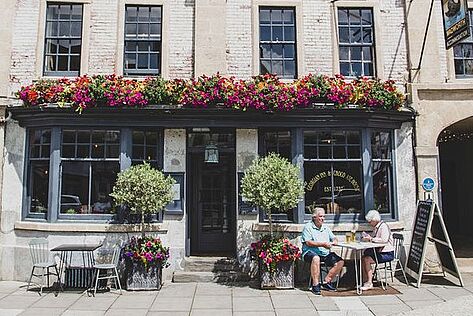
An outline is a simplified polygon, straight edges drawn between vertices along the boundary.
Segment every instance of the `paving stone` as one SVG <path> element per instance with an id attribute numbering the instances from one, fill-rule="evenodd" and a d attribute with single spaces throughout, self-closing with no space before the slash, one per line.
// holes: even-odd
<path id="1" fill-rule="evenodd" d="M 317 311 L 338 311 L 340 310 L 338 306 L 335 303 L 332 298 L 320 296 L 311 295 L 309 298 L 311 300 Z"/>
<path id="2" fill-rule="evenodd" d="M 231 296 L 197 296 L 197 294 L 194 298 L 193 304 L 192 305 L 192 309 L 227 309 L 231 310 L 232 306 L 232 303 Z"/>
<path id="3" fill-rule="evenodd" d="M 368 311 L 320 311 L 318 312 L 320 316 L 366 316 L 373 315 L 370 311 L 366 310 Z"/>
<path id="4" fill-rule="evenodd" d="M 248 312 L 248 311 L 241 312 L 237 311 L 234 311 L 233 314 L 235 316 L 274 316 L 276 315 L 275 312 L 265 311 L 256 311 L 258 312 L 252 311 Z"/>
<path id="5" fill-rule="evenodd" d="M 5 297 L 0 300 L 0 309 L 22 309 L 30 307 L 32 304 L 40 300 L 42 296 L 25 296 L 23 297 L 18 295 L 16 296 L 12 296 L 10 295 Z"/>
<path id="6" fill-rule="evenodd" d="M 10 281 L 1 281 L 0 284 L 0 293 L 11 293 L 20 289 L 24 287 L 25 292 L 26 290 L 26 283 L 22 282 Z"/>
<path id="7" fill-rule="evenodd" d="M 104 311 L 108 310 L 117 298 L 118 297 L 92 297 L 84 296 L 80 298 L 68 309 L 75 310 L 85 310 Z"/>
<path id="8" fill-rule="evenodd" d="M 269 297 L 257 297 L 253 298 L 249 297 L 233 297 L 233 311 L 248 311 L 252 312 L 261 311 L 273 311 L 273 307 L 271 301 Z"/>
<path id="9" fill-rule="evenodd" d="M 105 315 L 105 311 L 91 310 L 67 310 L 60 316 L 101 316 Z"/>
<path id="10" fill-rule="evenodd" d="M 0 307 L 0 315 L 5 316 L 13 316 L 20 315 L 20 314 L 25 311 L 22 309 L 1 309 Z"/>
<path id="11" fill-rule="evenodd" d="M 279 316 L 302 316 L 300 315 L 309 316 L 314 316 L 319 315 L 317 311 L 316 312 L 314 308 L 310 309 L 276 309 L 276 315 Z"/>
<path id="12" fill-rule="evenodd" d="M 126 316 L 130 315 L 137 316 L 146 316 L 148 311 L 147 309 L 109 309 L 105 314 L 105 316 Z"/>
<path id="13" fill-rule="evenodd" d="M 245 286 L 247 287 L 233 287 L 232 290 L 232 295 L 235 297 L 247 297 L 264 296 L 268 297 L 269 295 L 269 291 L 265 290 L 258 289 L 252 288 Z"/>
<path id="14" fill-rule="evenodd" d="M 156 297 L 154 296 L 119 296 L 113 303 L 110 308 L 113 309 L 149 309 L 153 303 Z"/>
<path id="15" fill-rule="evenodd" d="M 442 303 L 445 301 L 438 299 L 440 300 L 432 300 L 414 301 L 407 301 L 404 303 L 410 307 L 410 308 L 415 309 L 428 306 L 431 306 Z"/>
<path id="16" fill-rule="evenodd" d="M 368 310 L 367 306 L 363 303 L 359 297 L 332 297 L 333 300 L 340 310 L 349 310 L 351 311 Z"/>
<path id="17" fill-rule="evenodd" d="M 272 302 L 275 309 L 290 309 L 288 308 L 297 309 L 315 309 L 308 296 L 306 295 L 287 295 L 289 296 L 277 295 L 275 296 L 271 295 Z"/>
<path id="18" fill-rule="evenodd" d="M 207 295 L 213 296 L 220 295 L 231 295 L 232 291 L 232 288 L 228 286 L 212 283 L 201 283 L 196 286 L 198 287 L 197 288 L 195 294 L 196 296 Z"/>
<path id="19" fill-rule="evenodd" d="M 199 309 L 195 310 L 192 310 L 191 314 L 189 315 L 194 316 L 232 316 L 232 310 L 230 309 Z"/>
<path id="20" fill-rule="evenodd" d="M 295 288 L 296 289 L 278 290 L 270 290 L 268 291 L 271 297 L 272 296 L 276 296 L 280 295 L 282 296 L 295 295 L 307 295 L 308 293 L 308 291 Z"/>
<path id="21" fill-rule="evenodd" d="M 471 295 L 471 292 L 468 291 L 462 288 L 435 288 L 429 289 L 429 291 L 444 300 L 452 299 L 467 295 Z"/>
<path id="22" fill-rule="evenodd" d="M 389 295 L 383 296 L 379 295 L 381 296 L 361 296 L 360 298 L 362 302 L 369 306 L 374 305 L 378 305 L 382 304 L 386 305 L 405 304 L 398 297 L 394 295 Z"/>
<path id="23" fill-rule="evenodd" d="M 79 295 L 75 295 L 67 294 L 61 295 L 61 292 L 57 297 L 52 294 L 50 294 L 44 297 L 40 297 L 42 298 L 31 305 L 32 308 L 61 308 L 65 309 L 69 307 L 75 303 L 80 297 Z"/>
<path id="24" fill-rule="evenodd" d="M 412 288 L 412 287 L 405 290 L 400 294 L 396 295 L 403 301 L 406 302 L 410 301 L 423 300 L 438 300 L 439 298 L 427 289 L 425 288 Z"/>
<path id="25" fill-rule="evenodd" d="M 150 309 L 152 311 L 181 311 L 188 312 L 191 310 L 191 306 L 193 301 L 193 297 L 161 297 L 159 294 Z"/>
<path id="26" fill-rule="evenodd" d="M 62 314 L 65 310 L 64 308 L 30 308 L 25 311 L 26 312 L 21 313 L 21 316 L 58 316 Z M 1 315 L 3 316 L 3 315 L 0 311 L 0 315 Z"/>
<path id="27" fill-rule="evenodd" d="M 369 306 L 369 310 L 375 315 L 377 316 L 394 315 L 401 312 L 410 311 L 411 309 L 410 307 L 405 304 L 395 304 L 389 305 L 391 304 L 386 304 L 384 305 L 373 305 Z"/>
<path id="28" fill-rule="evenodd" d="M 160 290 L 158 295 L 160 296 L 173 297 L 171 296 L 186 297 L 191 297 L 195 295 L 197 284 L 194 283 L 190 284 L 175 284 L 173 283 L 162 287 L 162 289 Z"/>
<path id="29" fill-rule="evenodd" d="M 148 316 L 189 316 L 189 312 L 185 312 L 167 311 L 152 311 L 145 314 Z"/>

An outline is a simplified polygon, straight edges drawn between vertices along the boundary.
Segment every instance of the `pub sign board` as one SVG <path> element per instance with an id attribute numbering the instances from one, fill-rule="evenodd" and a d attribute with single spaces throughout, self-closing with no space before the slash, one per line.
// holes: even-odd
<path id="1" fill-rule="evenodd" d="M 468 11 L 467 0 L 442 0 L 442 7 L 444 30 L 446 45 L 447 50 L 470 35 L 469 20 L 469 15 Z"/>

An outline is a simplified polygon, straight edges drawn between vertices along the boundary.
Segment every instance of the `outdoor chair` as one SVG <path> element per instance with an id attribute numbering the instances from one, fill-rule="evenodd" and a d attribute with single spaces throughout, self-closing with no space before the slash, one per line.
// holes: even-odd
<path id="1" fill-rule="evenodd" d="M 32 260 L 33 265 L 30 277 L 28 282 L 27 289 L 28 292 L 33 276 L 41 277 L 40 290 L 39 294 L 42 295 L 42 292 L 46 276 L 47 278 L 47 285 L 49 288 L 49 275 L 56 275 L 58 279 L 58 283 L 60 282 L 59 273 L 56 262 L 50 258 L 50 254 L 47 240 L 43 238 L 34 239 L 29 242 L 29 248 Z M 41 273 L 39 274 L 36 273 L 35 269 L 41 269 Z M 55 272 L 49 269 L 54 268 Z"/>
<path id="2" fill-rule="evenodd" d="M 381 282 L 381 285 L 383 285 L 382 279 L 377 277 L 380 276 L 380 270 L 384 270 L 384 284 L 387 285 L 387 273 L 389 272 L 393 283 L 396 272 L 401 271 L 403 275 L 406 285 L 408 285 L 408 281 L 401 261 L 400 260 L 401 250 L 404 238 L 402 234 L 398 233 L 393 233 L 394 251 L 394 260 L 383 263 L 379 263 L 375 270 L 377 279 Z"/>
<path id="3" fill-rule="evenodd" d="M 122 247 L 116 246 L 113 253 L 112 259 L 110 263 L 96 264 L 93 265 L 95 272 L 95 283 L 93 295 L 95 296 L 97 289 L 99 285 L 99 280 L 106 280 L 110 279 L 114 281 L 114 287 L 118 290 L 121 296 L 122 292 L 121 286 L 117 268 L 119 263 L 121 250 Z"/>
<path id="4" fill-rule="evenodd" d="M 320 262 L 320 269 L 319 273 L 320 281 L 321 285 L 323 282 L 323 272 L 326 274 L 328 274 L 329 270 L 330 270 L 328 266 L 324 263 L 326 262 Z M 309 277 L 308 290 L 311 290 L 312 288 L 312 277 L 310 276 Z M 338 286 L 340 275 L 337 275 L 336 289 Z M 309 266 L 309 275 L 310 275 L 310 264 L 305 262 L 304 263 L 304 264 Z M 305 269 L 304 270 L 305 272 Z"/>

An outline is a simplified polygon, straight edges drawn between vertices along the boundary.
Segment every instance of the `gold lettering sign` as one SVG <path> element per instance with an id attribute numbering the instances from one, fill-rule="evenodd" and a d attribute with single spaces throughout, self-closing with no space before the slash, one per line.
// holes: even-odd
<path id="1" fill-rule="evenodd" d="M 359 191 L 360 191 L 360 186 L 359 184 L 353 176 L 349 174 L 344 171 L 338 170 L 333 170 L 333 174 L 334 177 L 338 177 L 344 179 L 349 182 L 353 189 Z M 331 177 L 332 176 L 332 172 L 330 171 L 324 171 L 315 175 L 309 182 L 307 186 L 307 190 L 312 191 L 315 184 L 319 181 L 327 177 Z M 328 186 L 323 188 L 324 193 L 325 192 L 331 192 L 332 188 L 332 187 Z M 335 191 L 339 191 L 345 188 L 344 186 L 337 186 L 333 188 Z"/>

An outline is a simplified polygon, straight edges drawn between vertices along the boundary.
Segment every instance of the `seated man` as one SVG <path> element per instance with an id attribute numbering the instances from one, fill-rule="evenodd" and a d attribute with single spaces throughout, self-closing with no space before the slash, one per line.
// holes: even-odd
<path id="1" fill-rule="evenodd" d="M 312 214 L 312 221 L 306 224 L 302 232 L 302 253 L 304 261 L 311 264 L 310 269 L 311 273 L 312 285 L 311 291 L 316 295 L 320 295 L 321 288 L 332 291 L 336 290 L 331 283 L 334 277 L 338 275 L 343 267 L 344 263 L 341 257 L 330 251 L 331 246 L 339 242 L 330 229 L 330 228 L 323 224 L 325 217 L 325 210 L 322 208 L 315 208 Z M 320 262 L 324 262 L 327 266 L 331 267 L 322 284 L 319 283 L 320 269 Z"/>

